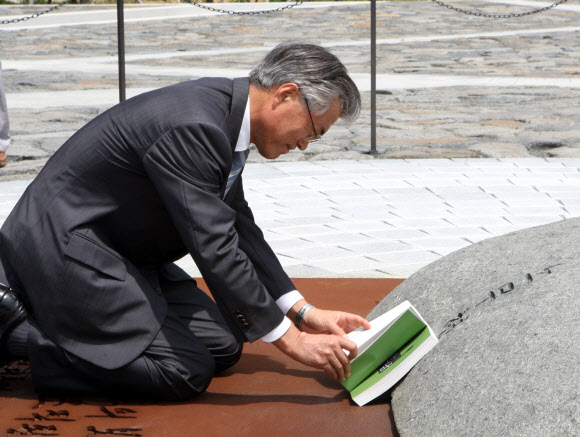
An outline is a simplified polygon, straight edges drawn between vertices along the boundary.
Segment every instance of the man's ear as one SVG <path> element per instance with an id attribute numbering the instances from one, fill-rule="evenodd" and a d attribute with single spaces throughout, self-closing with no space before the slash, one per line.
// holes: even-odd
<path id="1" fill-rule="evenodd" d="M 286 83 L 277 87 L 274 91 L 274 99 L 277 104 L 281 104 L 289 99 L 295 99 L 299 97 L 299 86 L 295 83 Z"/>

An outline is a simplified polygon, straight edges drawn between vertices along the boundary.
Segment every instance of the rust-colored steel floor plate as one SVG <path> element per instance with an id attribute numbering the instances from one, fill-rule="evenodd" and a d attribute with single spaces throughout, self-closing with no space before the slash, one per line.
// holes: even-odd
<path id="1" fill-rule="evenodd" d="M 259 341 L 246 345 L 241 361 L 230 370 L 213 380 L 206 393 L 189 402 L 165 404 L 138 403 L 121 403 L 108 399 L 43 399 L 35 395 L 24 363 L 0 373 L 0 436 L 11 437 L 25 435 L 64 436 L 168 436 L 173 437 L 206 436 L 330 436 L 359 435 L 367 437 L 378 436 L 396 436 L 390 406 L 386 401 L 376 402 L 361 408 L 352 402 L 340 385 L 322 372 L 302 365 L 289 358 L 270 345 Z M 311 303 L 322 308 L 346 310 L 365 316 L 389 292 L 403 280 L 393 279 L 295 279 L 295 284 Z"/>

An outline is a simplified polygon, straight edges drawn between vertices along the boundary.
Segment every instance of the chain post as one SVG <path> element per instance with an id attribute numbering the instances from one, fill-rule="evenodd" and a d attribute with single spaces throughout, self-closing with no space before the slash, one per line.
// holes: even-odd
<path id="1" fill-rule="evenodd" d="M 371 66 L 371 144 L 370 155 L 377 155 L 376 136 L 376 0 L 371 0 Z"/>
<path id="2" fill-rule="evenodd" d="M 125 49 L 124 26 L 124 0 L 117 0 L 117 22 L 118 44 L 118 62 L 119 84 L 119 101 L 121 102 L 125 101 L 126 97 L 126 90 L 125 67 Z"/>

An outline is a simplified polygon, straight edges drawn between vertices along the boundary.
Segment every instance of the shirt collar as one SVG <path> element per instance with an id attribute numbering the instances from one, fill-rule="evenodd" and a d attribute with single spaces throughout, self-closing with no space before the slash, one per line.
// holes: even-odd
<path id="1" fill-rule="evenodd" d="M 250 99 L 248 94 L 248 98 L 246 106 L 238 139 L 235 148 L 235 152 L 239 152 L 244 151 L 248 149 L 250 144 Z"/>

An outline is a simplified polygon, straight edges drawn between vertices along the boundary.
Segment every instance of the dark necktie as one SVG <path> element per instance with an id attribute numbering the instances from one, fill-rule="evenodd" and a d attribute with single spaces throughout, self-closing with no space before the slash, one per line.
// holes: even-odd
<path id="1" fill-rule="evenodd" d="M 235 180 L 242 170 L 244 166 L 246 160 L 249 153 L 249 149 L 239 152 L 235 152 L 234 155 L 232 167 L 230 174 L 227 181 L 226 190 L 224 196 L 225 197 L 228 193 Z"/>

